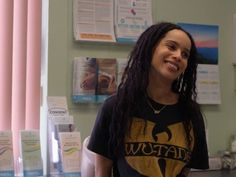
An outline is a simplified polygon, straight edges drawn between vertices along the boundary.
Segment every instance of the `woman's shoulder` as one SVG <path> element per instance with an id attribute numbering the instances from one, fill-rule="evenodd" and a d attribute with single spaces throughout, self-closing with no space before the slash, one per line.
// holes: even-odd
<path id="1" fill-rule="evenodd" d="M 103 103 L 102 106 L 102 110 L 105 111 L 112 112 L 113 109 L 116 103 L 117 97 L 116 93 L 115 95 L 112 95 L 107 98 L 106 99 Z"/>
<path id="2" fill-rule="evenodd" d="M 112 106 L 116 103 L 117 97 L 117 96 L 118 95 L 115 94 L 111 95 L 107 98 L 106 99 L 104 102 L 104 105 L 108 105 Z"/>

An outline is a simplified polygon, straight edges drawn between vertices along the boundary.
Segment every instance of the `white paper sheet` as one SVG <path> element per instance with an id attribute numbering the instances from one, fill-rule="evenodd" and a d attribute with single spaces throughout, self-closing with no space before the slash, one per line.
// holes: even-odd
<path id="1" fill-rule="evenodd" d="M 75 40 L 90 41 L 111 42 L 115 42 L 114 29 L 114 12 L 113 7 L 114 9 L 114 4 L 113 0 L 74 0 L 73 3 L 74 36 Z"/>
<path id="2" fill-rule="evenodd" d="M 116 13 L 115 20 L 115 31 L 116 37 L 118 42 L 135 42 L 143 31 L 151 25 L 152 25 L 152 0 L 115 0 L 116 4 L 115 5 L 115 15 Z"/>
<path id="3" fill-rule="evenodd" d="M 212 65 L 200 64 L 198 65 L 197 74 L 197 89 L 198 97 L 197 99 L 199 104 L 220 104 L 221 102 L 220 87 L 219 74 L 219 70 L 218 65 Z"/>

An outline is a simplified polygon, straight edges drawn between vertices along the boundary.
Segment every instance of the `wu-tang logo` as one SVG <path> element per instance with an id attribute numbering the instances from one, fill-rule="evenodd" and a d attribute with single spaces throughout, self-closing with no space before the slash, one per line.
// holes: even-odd
<path id="1" fill-rule="evenodd" d="M 163 126 L 165 127 L 158 125 L 160 124 L 156 124 L 153 129 L 152 132 L 152 136 L 155 141 L 159 140 L 158 139 L 158 134 L 166 132 L 164 133 L 167 133 L 168 137 L 168 141 L 172 138 L 172 134 L 170 130 L 167 126 Z"/>
<path id="2" fill-rule="evenodd" d="M 152 122 L 148 121 L 144 132 L 144 127 L 143 120 L 136 118 L 133 122 L 130 136 L 126 136 L 125 153 L 125 158 L 127 162 L 130 166 L 132 168 L 140 174 L 144 176 L 153 177 L 178 177 L 178 176 L 185 165 L 189 160 L 190 155 L 190 151 L 186 148 L 187 144 L 185 140 L 185 133 L 184 128 L 182 123 L 177 123 L 164 128 L 159 127 Z"/>

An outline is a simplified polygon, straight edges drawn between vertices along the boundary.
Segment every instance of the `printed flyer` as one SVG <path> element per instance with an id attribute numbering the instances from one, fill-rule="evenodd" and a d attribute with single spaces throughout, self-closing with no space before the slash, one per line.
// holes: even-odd
<path id="1" fill-rule="evenodd" d="M 0 134 L 0 176 L 3 177 L 10 177 L 14 176 L 14 166 L 13 151 L 12 136 L 12 132 L 10 131 L 1 131 Z"/>
<path id="2" fill-rule="evenodd" d="M 150 26 L 152 25 L 152 0 L 141 0 L 143 1 L 137 0 L 116 0 L 115 3 L 115 33 L 117 41 L 117 42 L 124 43 L 132 43 L 136 42 L 141 33 L 145 30 Z"/>
<path id="3" fill-rule="evenodd" d="M 40 142 L 39 131 L 35 130 L 36 131 L 30 131 L 22 130 L 20 133 L 21 142 L 20 140 L 21 146 L 21 156 L 23 164 L 23 169 L 24 177 L 41 176 L 43 175 L 43 168 L 41 154 Z"/>
<path id="4" fill-rule="evenodd" d="M 117 71 L 117 66 L 116 59 L 112 59 L 112 58 L 107 59 L 99 58 L 98 60 L 97 58 L 98 68 L 98 77 L 97 90 L 96 95 L 97 93 L 97 102 L 102 102 L 110 95 L 115 93 L 117 88 L 117 77 L 116 73 Z"/>
<path id="5" fill-rule="evenodd" d="M 75 103 L 80 102 L 95 102 L 96 97 L 95 95 L 97 80 L 97 67 L 96 58 L 84 57 L 76 57 L 74 60 L 73 80 L 73 96 L 72 98 Z"/>
<path id="6" fill-rule="evenodd" d="M 128 59 L 126 58 L 117 58 L 117 87 L 121 82 L 122 76 L 123 74 L 128 61 Z"/>
<path id="7" fill-rule="evenodd" d="M 67 101 L 65 96 L 50 96 L 47 98 L 48 114 L 48 118 L 55 117 L 68 117 L 69 115 L 68 110 Z"/>
<path id="8" fill-rule="evenodd" d="M 110 42 L 115 42 L 114 29 L 114 9 L 113 11 L 114 1 L 112 0 L 74 0 L 73 3 L 73 18 L 74 34 L 75 40 L 88 41 Z"/>
<path id="9" fill-rule="evenodd" d="M 60 132 L 59 135 L 62 161 L 62 165 L 64 174 L 65 177 L 80 177 L 81 171 L 81 139 L 80 132 Z"/>

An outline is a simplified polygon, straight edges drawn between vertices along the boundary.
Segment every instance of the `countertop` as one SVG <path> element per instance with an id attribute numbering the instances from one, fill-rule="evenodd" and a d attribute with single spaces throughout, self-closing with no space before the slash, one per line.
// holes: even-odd
<path id="1" fill-rule="evenodd" d="M 236 177 L 236 169 L 234 170 L 218 170 L 210 171 L 212 170 L 200 171 L 194 171 L 190 172 L 190 173 L 189 177 Z M 62 177 L 65 175 L 46 175 L 48 176 L 43 176 L 46 177 Z"/>
<path id="2" fill-rule="evenodd" d="M 207 170 L 205 171 L 198 171 L 190 172 L 190 173 L 189 177 L 236 177 L 236 170 L 217 170 L 213 171 Z"/>

